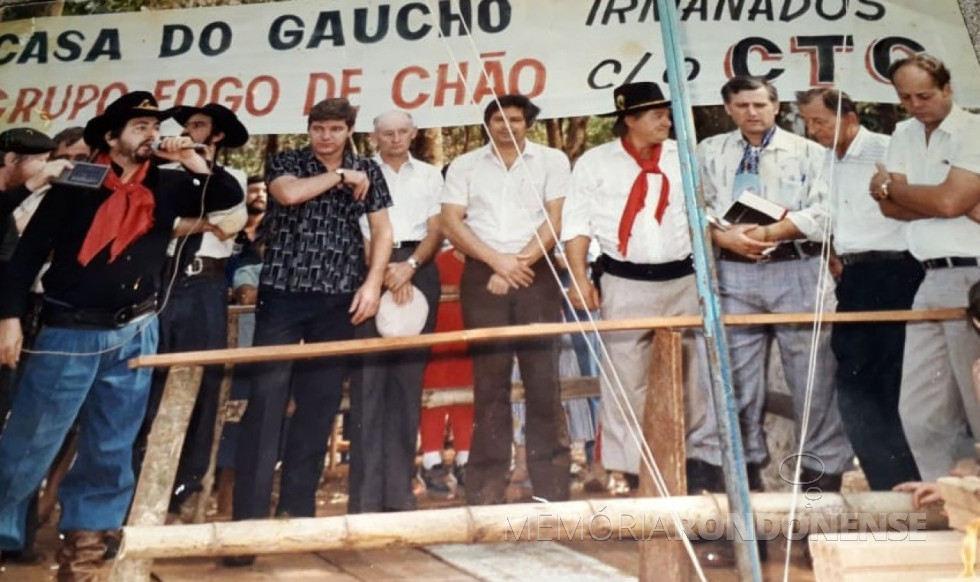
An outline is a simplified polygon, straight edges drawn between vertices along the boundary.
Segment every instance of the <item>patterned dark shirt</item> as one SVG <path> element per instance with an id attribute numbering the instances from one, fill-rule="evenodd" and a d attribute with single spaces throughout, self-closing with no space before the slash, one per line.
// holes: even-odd
<path id="1" fill-rule="evenodd" d="M 285 206 L 278 203 L 270 195 L 267 212 L 260 227 L 267 243 L 259 285 L 292 292 L 316 292 L 330 294 L 353 293 L 361 286 L 366 276 L 365 249 L 358 221 L 363 214 L 381 210 L 392 205 L 392 200 L 380 167 L 370 159 L 345 152 L 342 167 L 367 173 L 371 183 L 367 196 L 361 201 L 354 201 L 350 187 L 334 188 L 301 204 Z M 310 147 L 281 152 L 268 159 L 265 180 L 270 184 L 278 177 L 288 175 L 305 178 L 325 173 L 327 169 L 315 156 Z"/>

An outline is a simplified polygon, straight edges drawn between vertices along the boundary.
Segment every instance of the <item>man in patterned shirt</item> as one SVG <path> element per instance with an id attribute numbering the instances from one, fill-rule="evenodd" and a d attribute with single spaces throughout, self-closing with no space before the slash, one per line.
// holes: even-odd
<path id="1" fill-rule="evenodd" d="M 321 101 L 311 109 L 308 120 L 309 147 L 277 154 L 268 159 L 266 175 L 270 196 L 267 213 L 261 227 L 267 242 L 259 284 L 254 346 L 347 340 L 354 338 L 354 326 L 376 315 L 386 266 L 392 250 L 392 235 L 387 209 L 393 203 L 378 163 L 344 149 L 354 129 L 356 110 L 343 97 Z M 252 384 L 237 451 L 233 519 L 267 518 L 279 442 L 280 428 L 290 395 L 297 406 L 286 435 L 277 516 L 315 516 L 315 495 L 326 453 L 328 436 L 341 399 L 341 389 L 347 365 L 346 358 L 335 357 L 289 362 L 254 363 L 248 371 Z M 366 265 L 364 244 L 357 220 L 366 213 L 371 233 L 370 264 Z M 250 565 L 255 556 L 234 556 L 223 561 L 228 566 Z"/>

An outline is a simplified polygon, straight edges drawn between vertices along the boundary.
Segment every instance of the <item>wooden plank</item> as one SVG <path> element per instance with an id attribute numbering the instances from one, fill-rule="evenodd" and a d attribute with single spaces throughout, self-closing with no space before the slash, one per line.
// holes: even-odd
<path id="1" fill-rule="evenodd" d="M 961 531 L 965 530 L 966 525 L 980 517 L 980 478 L 973 476 L 966 477 L 943 477 L 937 480 L 944 503 L 944 508 L 948 515 L 950 527 Z"/>
<path id="2" fill-rule="evenodd" d="M 357 582 L 363 579 L 343 571 L 335 565 L 314 553 L 264 556 L 256 561 L 253 566 L 246 568 L 228 568 L 221 566 L 220 561 L 212 558 L 200 558 L 173 560 L 159 560 L 154 564 L 153 573 L 166 582 Z"/>
<path id="3" fill-rule="evenodd" d="M 571 580 L 578 582 L 612 582 L 633 580 L 630 576 L 592 557 L 576 552 L 568 547 L 557 543 L 539 543 L 533 544 L 512 542 L 506 543 L 475 545 L 453 544 L 427 547 L 426 550 L 452 566 L 482 580 L 526 582 L 530 580 L 564 582 Z"/>
<path id="4" fill-rule="evenodd" d="M 687 492 L 685 464 L 683 355 L 681 331 L 673 330 L 658 330 L 654 332 L 650 368 L 648 374 L 648 387 L 643 416 L 643 438 L 649 446 L 657 466 L 661 473 L 668 495 L 686 496 Z M 666 580 L 682 582 L 690 578 L 690 559 L 681 541 L 659 538 L 655 538 L 640 543 L 640 568 L 639 579 L 643 582 Z M 644 497 L 660 496 L 661 492 L 654 482 L 650 470 L 641 462 L 639 494 Z"/>
<path id="5" fill-rule="evenodd" d="M 464 581 L 477 579 L 441 560 L 421 549 L 411 548 L 383 548 L 385 549 L 354 551 L 334 551 L 318 553 L 320 557 L 334 565 L 340 570 L 359 580 L 371 581 L 378 580 L 425 580 L 429 582 L 442 581 Z"/>
<path id="6" fill-rule="evenodd" d="M 962 533 L 955 531 L 920 531 L 916 532 L 896 532 L 873 535 L 869 533 L 859 534 L 850 533 L 833 536 L 811 534 L 809 540 L 816 582 L 916 582 L 932 578 L 951 577 L 958 575 L 963 569 L 960 553 L 963 539 Z"/>
<path id="7" fill-rule="evenodd" d="M 200 386 L 203 369 L 199 366 L 189 367 L 174 367 L 169 372 L 157 415 L 154 420 L 147 441 L 147 449 L 126 526 L 160 526 L 164 524 L 185 436 Z M 112 562 L 111 582 L 140 582 L 149 579 L 152 560 L 127 560 L 117 559 Z"/>
<path id="8" fill-rule="evenodd" d="M 680 316 L 596 321 L 593 325 L 581 322 L 541 324 L 499 327 L 425 334 L 419 336 L 375 338 L 291 345 L 212 350 L 153 355 L 134 358 L 129 363 L 131 367 L 166 367 L 178 365 L 234 364 L 261 361 L 281 361 L 348 354 L 362 354 L 424 347 L 449 343 L 522 339 L 587 331 L 621 331 L 625 330 L 698 327 L 702 324 L 700 316 Z M 925 321 L 962 319 L 965 315 L 964 309 L 942 309 L 832 313 L 820 314 L 820 319 L 825 323 L 844 322 Z M 803 313 L 726 315 L 724 321 L 726 325 L 812 324 L 816 316 L 812 312 Z"/>

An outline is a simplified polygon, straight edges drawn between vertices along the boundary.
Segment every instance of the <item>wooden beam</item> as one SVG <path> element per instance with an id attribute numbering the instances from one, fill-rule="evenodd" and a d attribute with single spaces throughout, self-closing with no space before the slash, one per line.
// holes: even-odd
<path id="1" fill-rule="evenodd" d="M 648 379 L 648 387 L 643 414 L 643 438 L 648 445 L 661 473 L 668 495 L 684 497 L 687 493 L 685 462 L 684 384 L 682 335 L 679 331 L 658 329 L 654 334 Z M 682 541 L 657 537 L 640 543 L 640 562 L 639 581 L 646 582 L 665 580 L 683 582 L 689 579 L 690 560 Z M 641 462 L 639 494 L 644 497 L 661 496 L 660 490 L 655 484 L 650 471 Z"/>
<path id="2" fill-rule="evenodd" d="M 147 449 L 125 529 L 131 527 L 163 526 L 165 520 L 186 432 L 199 390 L 203 370 L 201 366 L 172 368 L 168 375 L 158 412 L 153 422 L 147 442 Z M 109 582 L 142 582 L 150 579 L 151 560 L 114 560 Z"/>
<path id="3" fill-rule="evenodd" d="M 360 354 L 417 348 L 456 342 L 477 342 L 519 339 L 593 331 L 617 331 L 647 329 L 700 327 L 701 316 L 681 316 L 597 321 L 592 325 L 582 322 L 524 325 L 436 333 L 405 337 L 375 338 L 330 342 L 200 351 L 143 356 L 130 361 L 130 367 L 165 367 L 179 365 L 236 364 L 264 361 L 280 361 L 351 354 Z M 827 313 L 820 316 L 823 323 L 846 322 L 922 321 L 959 319 L 965 317 L 964 309 L 945 309 L 941 310 L 915 311 L 910 310 L 865 312 Z M 812 313 L 788 313 L 784 314 L 764 314 L 730 315 L 724 317 L 725 325 L 755 325 L 812 324 L 816 316 Z"/>
<path id="4" fill-rule="evenodd" d="M 836 536 L 810 535 L 809 542 L 816 582 L 917 582 L 934 578 L 948 578 L 958 576 L 964 570 L 960 553 L 963 543 L 963 534 L 956 531 L 924 531 L 915 533 L 899 532 L 888 535 L 881 533 L 877 535 L 865 534 L 843 533 Z"/>
<path id="5" fill-rule="evenodd" d="M 152 526 L 129 526 L 125 528 L 119 559 L 123 561 L 162 558 L 288 553 L 377 548 L 393 546 L 420 546 L 445 543 L 491 543 L 521 540 L 592 539 L 631 539 L 635 536 L 676 535 L 671 517 L 675 512 L 690 523 L 702 523 L 711 520 L 723 525 L 727 520 L 727 499 L 722 494 L 683 497 L 599 499 L 538 504 L 517 504 L 447 508 L 398 513 L 360 514 L 331 517 L 261 520 L 184 525 Z M 904 514 L 922 512 L 914 507 L 910 494 L 887 492 L 862 492 L 838 494 L 825 493 L 818 499 L 784 493 L 759 493 L 751 495 L 755 518 L 759 526 L 786 521 L 792 504 L 797 506 L 797 518 L 803 521 L 818 517 L 825 523 L 835 523 L 831 516 L 863 514 Z M 937 511 L 928 514 L 924 525 L 931 528 L 945 527 L 945 520 Z"/>

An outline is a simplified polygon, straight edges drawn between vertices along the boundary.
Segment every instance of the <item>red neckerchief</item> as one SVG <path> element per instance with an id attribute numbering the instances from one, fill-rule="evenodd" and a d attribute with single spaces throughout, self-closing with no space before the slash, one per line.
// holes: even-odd
<path id="1" fill-rule="evenodd" d="M 154 210 L 155 204 L 153 194 L 143 183 L 150 165 L 148 161 L 143 163 L 127 183 L 123 183 L 114 170 L 108 173 L 103 185 L 113 192 L 99 207 L 77 256 L 79 263 L 84 267 L 111 242 L 109 263 L 113 262 L 128 246 L 152 228 L 154 220 Z M 111 160 L 108 154 L 102 153 L 96 158 L 95 163 L 110 165 Z"/>
<path id="2" fill-rule="evenodd" d="M 669 202 L 669 190 L 670 184 L 667 176 L 662 173 L 659 167 L 659 162 L 662 151 L 662 143 L 655 144 L 650 158 L 642 159 L 627 137 L 622 137 L 621 141 L 623 148 L 636 162 L 640 167 L 640 171 L 633 183 L 618 229 L 619 241 L 618 249 L 625 259 L 629 240 L 636 216 L 644 206 L 648 188 L 646 174 L 650 173 L 662 175 L 660 195 L 655 212 L 656 221 L 660 224 Z"/>

